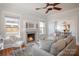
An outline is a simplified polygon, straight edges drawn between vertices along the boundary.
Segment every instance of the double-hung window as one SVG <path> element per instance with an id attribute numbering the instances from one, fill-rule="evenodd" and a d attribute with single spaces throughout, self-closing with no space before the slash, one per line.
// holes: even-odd
<path id="1" fill-rule="evenodd" d="M 44 22 L 40 22 L 39 25 L 40 30 L 40 34 L 44 34 L 45 30 L 45 23 Z"/>
<path id="2" fill-rule="evenodd" d="M 5 18 L 5 31 L 7 36 L 12 36 L 10 35 L 15 36 L 20 36 L 20 21 L 19 17 L 15 17 L 5 16 L 4 20 Z"/>

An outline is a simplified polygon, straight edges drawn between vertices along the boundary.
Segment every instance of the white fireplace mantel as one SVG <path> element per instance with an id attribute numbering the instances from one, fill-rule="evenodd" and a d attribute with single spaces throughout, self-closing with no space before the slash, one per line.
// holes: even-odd
<path id="1" fill-rule="evenodd" d="M 38 32 L 38 29 L 26 29 L 26 33 L 33 33 Z"/>

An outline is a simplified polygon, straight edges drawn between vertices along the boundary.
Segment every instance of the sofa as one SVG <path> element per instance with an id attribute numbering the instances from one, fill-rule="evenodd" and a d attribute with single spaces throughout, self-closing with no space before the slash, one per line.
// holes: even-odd
<path id="1" fill-rule="evenodd" d="M 33 46 L 33 51 L 32 51 L 33 54 L 32 55 L 34 55 L 34 56 L 72 56 L 72 55 L 75 55 L 75 52 L 76 52 L 76 40 L 75 37 L 72 36 L 68 36 L 67 38 L 58 40 L 55 42 L 52 43 L 51 45 L 49 45 L 50 47 L 49 47 L 49 50 L 48 47 L 45 47 L 45 45 L 43 45 L 44 44 L 44 41 L 42 45 L 42 47 L 40 47 L 39 48 L 35 46 L 35 47 Z M 46 46 L 47 46 L 47 45 Z"/>
<path id="2" fill-rule="evenodd" d="M 76 49 L 76 41 L 75 37 L 70 35 L 70 36 L 67 37 L 67 38 L 56 40 L 40 40 L 38 44 L 36 43 L 33 44 L 28 46 L 25 48 L 14 51 L 12 55 L 17 56 L 71 56 L 75 55 Z"/>

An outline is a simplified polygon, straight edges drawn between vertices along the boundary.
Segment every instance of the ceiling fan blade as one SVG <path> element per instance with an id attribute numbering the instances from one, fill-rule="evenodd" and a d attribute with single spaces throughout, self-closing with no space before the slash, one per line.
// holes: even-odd
<path id="1" fill-rule="evenodd" d="M 51 9 L 52 11 L 52 8 L 48 8 L 46 12 L 45 11 L 46 15 Z"/>
<path id="2" fill-rule="evenodd" d="M 53 3 L 53 6 L 56 6 L 57 5 L 61 3 Z"/>
<path id="3" fill-rule="evenodd" d="M 46 3 L 46 8 L 51 4 L 47 3 Z"/>
<path id="4" fill-rule="evenodd" d="M 36 9 L 36 10 L 43 9 L 47 8 L 49 6 L 49 2 L 48 4 L 47 2 L 45 7 L 37 8 Z"/>
<path id="5" fill-rule="evenodd" d="M 46 14 L 50 11 L 48 10 L 44 13 Z"/>
<path id="6" fill-rule="evenodd" d="M 62 8 L 57 7 L 53 7 L 53 9 L 57 10 L 61 10 Z"/>

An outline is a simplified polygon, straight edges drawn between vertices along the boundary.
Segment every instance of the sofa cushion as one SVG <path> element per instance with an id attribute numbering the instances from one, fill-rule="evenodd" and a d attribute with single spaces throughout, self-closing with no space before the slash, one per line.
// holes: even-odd
<path id="1" fill-rule="evenodd" d="M 65 49 L 66 44 L 64 40 L 65 39 L 60 39 L 62 40 L 59 40 L 55 43 L 51 45 L 50 53 L 54 55 L 57 55 L 64 47 Z"/>
<path id="2" fill-rule="evenodd" d="M 48 53 L 50 50 L 50 48 L 53 42 L 53 40 L 40 40 L 39 43 L 39 48 L 40 48 L 47 51 Z"/>
<path id="3" fill-rule="evenodd" d="M 39 47 L 33 46 L 32 47 L 32 56 L 53 56 L 53 55 L 44 50 L 37 48 Z"/>
<path id="4" fill-rule="evenodd" d="M 73 38 L 70 34 L 68 37 L 64 39 L 67 45 L 68 44 L 69 44 Z"/>

